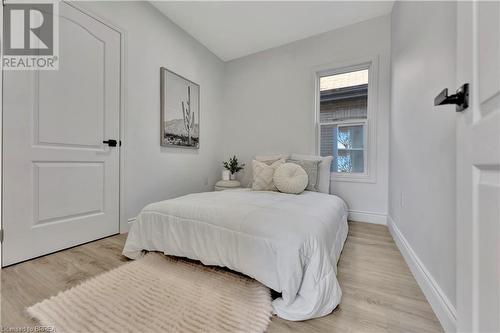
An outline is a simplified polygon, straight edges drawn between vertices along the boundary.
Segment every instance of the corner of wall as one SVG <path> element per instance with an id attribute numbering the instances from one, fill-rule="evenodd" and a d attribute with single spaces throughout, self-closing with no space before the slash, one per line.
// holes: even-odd
<path id="1" fill-rule="evenodd" d="M 2 83 L 3 85 L 3 48 L 0 48 L 0 157 L 2 157 L 2 140 L 3 136 L 2 131 L 3 125 L 2 127 L 3 111 L 3 102 L 2 98 L 3 88 Z M 1 190 L 0 191 L 0 227 L 3 231 L 3 219 L 1 219 L 2 213 L 2 204 L 3 200 L 2 196 L 3 194 Z M 3 45 L 3 24 L 0 24 L 0 45 Z M 2 266 L 2 246 L 0 246 L 0 270 Z M 0 6 L 0 17 L 3 17 L 3 6 Z M 0 190 L 2 188 L 2 177 L 0 176 Z M 2 165 L 0 162 L 0 175 L 2 174 Z M 3 239 L 2 242 L 3 244 Z"/>
<path id="2" fill-rule="evenodd" d="M 392 217 L 388 215 L 387 222 L 389 230 L 397 246 L 404 258 L 417 282 L 431 306 L 446 333 L 447 332 L 456 332 L 457 322 L 457 314 L 455 308 L 444 292 L 426 267 L 417 255 L 407 240 L 401 232 Z"/>

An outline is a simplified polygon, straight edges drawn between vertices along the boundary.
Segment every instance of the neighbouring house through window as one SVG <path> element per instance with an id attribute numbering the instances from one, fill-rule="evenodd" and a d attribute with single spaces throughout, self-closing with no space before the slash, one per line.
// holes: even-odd
<path id="1" fill-rule="evenodd" d="M 369 68 L 367 67 L 355 70 L 333 74 L 319 75 L 319 127 L 320 131 L 319 148 L 321 156 L 333 156 L 331 171 L 335 173 L 352 174 L 367 174 L 367 130 L 368 108 L 368 88 Z"/>

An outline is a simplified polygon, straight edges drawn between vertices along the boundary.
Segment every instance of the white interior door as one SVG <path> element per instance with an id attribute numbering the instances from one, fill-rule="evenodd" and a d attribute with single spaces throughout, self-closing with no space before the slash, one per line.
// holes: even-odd
<path id="1" fill-rule="evenodd" d="M 4 88 L 3 197 L 3 226 L 4 230 L 3 259 L 4 266 L 114 234 L 119 232 L 119 147 L 110 147 L 102 142 L 108 139 L 119 140 L 120 94 L 120 34 L 116 31 L 68 4 L 61 2 L 59 10 L 59 71 L 4 71 Z"/>
<path id="2" fill-rule="evenodd" d="M 457 49 L 457 79 L 458 85 L 469 81 L 471 89 L 470 107 L 462 113 L 457 113 L 457 289 L 458 332 L 500 332 L 500 2 L 458 2 Z"/>

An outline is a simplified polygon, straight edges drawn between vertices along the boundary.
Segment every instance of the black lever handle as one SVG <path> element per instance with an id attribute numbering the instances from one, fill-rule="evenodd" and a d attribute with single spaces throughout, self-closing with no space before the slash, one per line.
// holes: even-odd
<path id="1" fill-rule="evenodd" d="M 435 97 L 434 102 L 434 106 L 449 104 L 456 104 L 456 111 L 459 112 L 464 110 L 468 108 L 469 100 L 469 85 L 470 84 L 466 83 L 459 88 L 456 92 L 456 94 L 448 96 L 448 89 L 446 88 L 437 96 Z"/>
<path id="2" fill-rule="evenodd" d="M 108 144 L 109 147 L 116 147 L 118 142 L 116 141 L 118 140 L 110 139 L 108 140 L 104 140 L 103 142 L 104 144 Z"/>

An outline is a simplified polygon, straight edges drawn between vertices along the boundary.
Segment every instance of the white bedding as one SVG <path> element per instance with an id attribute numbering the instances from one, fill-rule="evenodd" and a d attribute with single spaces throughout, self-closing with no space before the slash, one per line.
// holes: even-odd
<path id="1" fill-rule="evenodd" d="M 203 264 L 224 266 L 252 277 L 274 290 L 282 293 L 282 297 L 273 301 L 273 307 L 278 316 L 288 320 L 303 320 L 322 316 L 331 312 L 340 303 L 341 291 L 336 276 L 337 263 L 347 235 L 347 205 L 337 196 L 307 191 L 299 195 L 253 191 L 243 189 L 192 194 L 177 198 L 151 204 L 144 208 L 130 230 L 123 252 L 125 256 L 134 259 L 140 256 L 142 250 L 161 251 L 165 254 L 200 260 Z"/>

